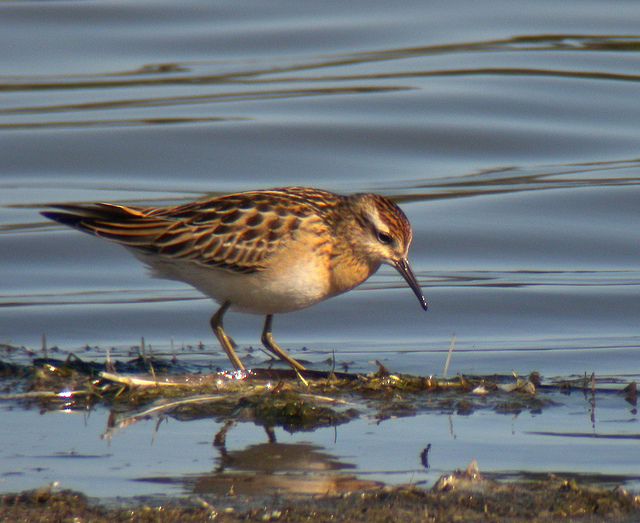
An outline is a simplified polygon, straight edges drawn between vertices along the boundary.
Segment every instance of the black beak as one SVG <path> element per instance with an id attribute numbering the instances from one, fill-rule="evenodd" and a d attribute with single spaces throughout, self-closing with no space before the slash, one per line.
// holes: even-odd
<path id="1" fill-rule="evenodd" d="M 406 258 L 397 262 L 394 266 L 402 276 L 414 292 L 418 299 L 421 305 L 426 312 L 427 309 L 427 304 L 424 296 L 417 280 L 411 269 L 407 259 Z"/>

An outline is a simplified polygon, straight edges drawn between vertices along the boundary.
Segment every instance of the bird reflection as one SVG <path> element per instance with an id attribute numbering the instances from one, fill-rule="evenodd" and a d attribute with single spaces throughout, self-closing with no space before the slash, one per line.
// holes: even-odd
<path id="1" fill-rule="evenodd" d="M 342 471 L 355 469 L 355 465 L 341 461 L 336 457 L 326 452 L 322 447 L 308 443 L 277 443 L 273 430 L 266 429 L 268 442 L 249 445 L 245 449 L 229 451 L 226 447 L 226 435 L 234 423 L 226 423 L 214 439 L 214 445 L 219 452 L 218 465 L 213 474 L 199 476 L 190 482 L 189 489 L 198 494 L 237 495 L 253 496 L 279 494 L 318 495 L 355 490 L 364 490 L 382 487 L 382 483 L 360 480 L 351 474 L 346 474 Z"/>

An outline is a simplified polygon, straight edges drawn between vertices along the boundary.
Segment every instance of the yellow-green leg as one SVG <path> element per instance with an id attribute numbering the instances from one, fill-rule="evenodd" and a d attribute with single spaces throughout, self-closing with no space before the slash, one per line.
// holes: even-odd
<path id="1" fill-rule="evenodd" d="M 272 328 L 272 315 L 267 315 L 264 326 L 261 339 L 264 346 L 278 357 L 289 365 L 294 369 L 300 371 L 306 370 L 306 368 L 291 357 L 284 351 L 275 344 L 271 330 Z"/>
<path id="2" fill-rule="evenodd" d="M 224 331 L 222 323 L 223 316 L 230 306 L 232 304 L 228 301 L 224 303 L 212 317 L 210 321 L 211 326 L 222 347 L 236 370 L 245 370 L 244 366 L 233 349 L 233 345 L 231 340 Z"/>

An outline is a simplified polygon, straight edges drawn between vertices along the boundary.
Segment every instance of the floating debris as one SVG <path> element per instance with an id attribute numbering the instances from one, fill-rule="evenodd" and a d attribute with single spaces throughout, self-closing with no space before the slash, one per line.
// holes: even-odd
<path id="1" fill-rule="evenodd" d="M 265 427 L 282 427 L 289 431 L 310 431 L 320 427 L 339 425 L 363 415 L 379 421 L 415 415 L 426 411 L 469 415 L 480 409 L 491 409 L 500 414 L 517 415 L 524 411 L 535 413 L 557 404 L 545 393 L 558 391 L 569 394 L 575 388 L 589 393 L 591 409 L 595 409 L 595 391 L 623 393 L 625 400 L 633 405 L 637 400 L 635 382 L 626 384 L 625 388 L 608 388 L 608 382 L 593 375 L 544 381 L 535 371 L 525 379 L 512 372 L 511 375 L 437 377 L 395 374 L 377 361 L 378 371 L 367 375 L 332 371 L 306 371 L 301 374 L 289 368 L 257 368 L 246 371 L 220 372 L 188 372 L 173 358 L 168 360 L 152 356 L 150 348 L 141 341 L 140 355 L 128 361 L 113 360 L 108 350 L 106 362 L 85 361 L 71 352 L 66 359 L 35 358 L 30 366 L 0 363 L 0 378 L 5 385 L 0 400 L 20 402 L 27 407 L 36 406 L 43 411 L 63 409 L 85 409 L 100 405 L 111 409 L 111 419 L 105 438 L 122 427 L 141 419 L 174 417 L 181 420 L 198 419 L 210 417 L 222 422 L 230 420 L 249 421 Z"/>

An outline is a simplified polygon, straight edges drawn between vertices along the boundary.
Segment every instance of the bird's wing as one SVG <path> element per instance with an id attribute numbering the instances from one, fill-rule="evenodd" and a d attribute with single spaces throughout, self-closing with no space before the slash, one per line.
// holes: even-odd
<path id="1" fill-rule="evenodd" d="M 306 214 L 301 210 L 297 213 L 283 212 L 278 205 L 267 202 L 261 205 L 249 204 L 245 198 L 218 198 L 204 202 L 196 202 L 175 207 L 151 209 L 110 204 L 76 205 L 57 205 L 56 210 L 41 213 L 46 217 L 85 232 L 140 250 L 177 260 L 189 261 L 203 265 L 227 269 L 234 272 L 247 273 L 263 270 L 266 259 L 299 227 Z"/>

